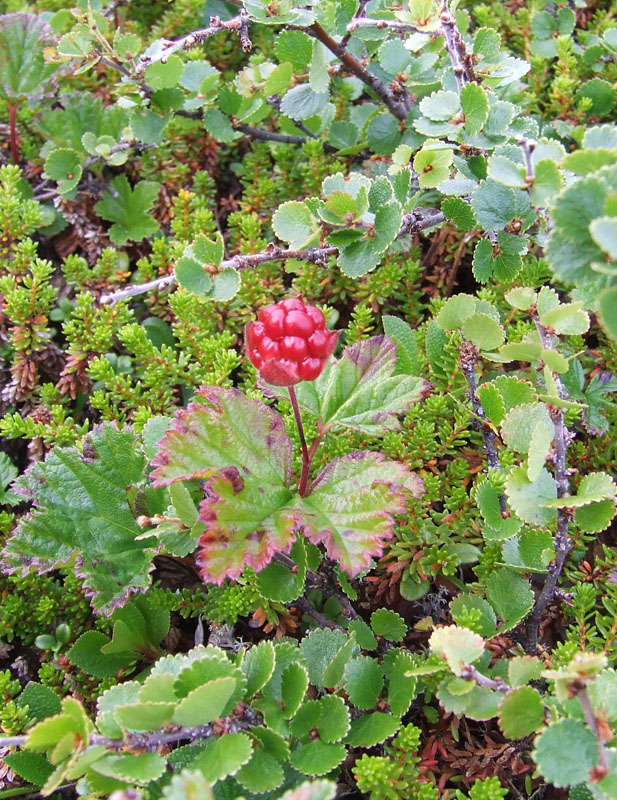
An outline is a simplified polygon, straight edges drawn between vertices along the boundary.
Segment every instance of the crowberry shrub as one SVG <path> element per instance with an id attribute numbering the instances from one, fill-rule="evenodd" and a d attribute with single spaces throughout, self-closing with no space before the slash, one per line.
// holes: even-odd
<path id="1" fill-rule="evenodd" d="M 258 321 L 249 323 L 246 330 L 246 345 L 248 358 L 268 383 L 279 386 L 292 386 L 304 381 L 313 381 L 320 375 L 328 359 L 335 349 L 339 333 L 326 330 L 324 314 L 315 307 L 307 305 L 299 298 L 291 298 L 263 308 L 258 317 Z"/>

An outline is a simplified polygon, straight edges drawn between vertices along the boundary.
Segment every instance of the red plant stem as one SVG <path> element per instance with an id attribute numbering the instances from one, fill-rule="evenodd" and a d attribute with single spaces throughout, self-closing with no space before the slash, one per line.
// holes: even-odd
<path id="1" fill-rule="evenodd" d="M 298 487 L 298 491 L 301 497 L 305 497 L 308 481 L 309 470 L 311 459 L 308 450 L 301 417 L 294 386 L 289 386 L 288 390 L 293 411 L 299 434 L 300 443 L 302 452 L 302 468 L 300 482 Z"/>
<path id="2" fill-rule="evenodd" d="M 19 149 L 17 142 L 17 131 L 16 127 L 17 117 L 17 110 L 20 104 L 19 100 L 15 105 L 9 101 L 7 102 L 9 113 L 9 136 L 11 155 L 14 164 L 18 164 L 20 159 Z"/>

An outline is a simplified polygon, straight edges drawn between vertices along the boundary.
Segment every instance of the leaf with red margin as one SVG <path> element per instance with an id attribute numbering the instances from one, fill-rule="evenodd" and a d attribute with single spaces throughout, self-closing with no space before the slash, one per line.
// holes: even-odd
<path id="1" fill-rule="evenodd" d="M 393 536 L 394 515 L 405 512 L 405 493 L 419 496 L 424 491 L 422 480 L 401 463 L 387 460 L 381 454 L 363 450 L 332 460 L 313 482 L 310 494 L 304 498 L 296 497 L 292 506 L 299 512 L 298 523 L 309 540 L 316 544 L 325 543 L 329 557 L 337 562 L 343 570 L 353 577 L 370 566 L 373 558 L 381 556 L 386 541 Z"/>
<path id="2" fill-rule="evenodd" d="M 285 432 L 283 419 L 261 402 L 248 398 L 238 390 L 209 386 L 199 391 L 186 409 L 179 412 L 168 431 L 159 443 L 159 451 L 152 462 L 154 469 L 151 476 L 155 486 L 165 486 L 180 480 L 199 478 L 206 479 L 222 468 L 235 467 L 246 481 L 249 475 L 258 475 L 261 485 L 288 486 L 291 481 L 291 441 Z"/>
<path id="3" fill-rule="evenodd" d="M 235 467 L 229 467 L 210 477 L 205 487 L 205 496 L 200 505 L 200 521 L 206 526 L 198 544 L 199 550 L 197 561 L 204 582 L 222 583 L 225 578 L 236 579 L 247 565 L 258 572 L 266 567 L 276 552 L 289 552 L 294 541 L 297 513 L 287 506 L 293 493 L 283 486 L 265 489 L 258 476 L 249 475 L 243 478 Z"/>

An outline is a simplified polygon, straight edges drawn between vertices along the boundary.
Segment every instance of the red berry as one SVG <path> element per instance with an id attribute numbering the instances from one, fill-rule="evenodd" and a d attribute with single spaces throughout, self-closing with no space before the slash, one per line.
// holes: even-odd
<path id="1" fill-rule="evenodd" d="M 323 367 L 321 359 L 311 357 L 304 360 L 300 366 L 299 372 L 302 380 L 311 381 L 315 380 L 321 374 Z"/>
<path id="2" fill-rule="evenodd" d="M 307 357 L 308 353 L 307 341 L 299 336 L 286 336 L 281 340 L 280 349 L 283 356 L 296 361 L 302 361 Z"/>
<path id="3" fill-rule="evenodd" d="M 264 361 L 280 358 L 281 353 L 279 344 L 265 335 L 258 344 L 258 350 Z"/>
<path id="4" fill-rule="evenodd" d="M 263 323 L 265 329 L 268 335 L 273 339 L 278 339 L 284 335 L 284 330 L 285 310 L 278 305 L 265 307 L 260 313 L 258 317 L 259 323 Z"/>
<path id="5" fill-rule="evenodd" d="M 299 336 L 307 339 L 313 332 L 315 328 L 315 324 L 309 315 L 304 311 L 292 310 L 287 313 L 285 320 L 285 333 L 289 336 Z"/>
<path id="6" fill-rule="evenodd" d="M 310 355 L 317 358 L 321 358 L 327 354 L 330 341 L 330 338 L 325 331 L 317 330 L 307 339 L 308 351 Z"/>
<path id="7" fill-rule="evenodd" d="M 296 310 L 304 311 L 306 307 L 303 301 L 299 298 L 289 298 L 291 299 L 286 299 L 277 303 L 275 307 L 279 307 L 283 309 L 287 312 L 289 311 Z"/>
<path id="8" fill-rule="evenodd" d="M 306 313 L 310 316 L 314 323 L 315 329 L 319 330 L 323 330 L 325 327 L 325 318 L 323 314 L 320 310 L 315 307 L 311 306 L 306 306 Z"/>
<path id="9" fill-rule="evenodd" d="M 266 382 L 280 386 L 292 386 L 304 380 L 315 380 L 321 373 L 338 340 L 338 333 L 325 330 L 325 318 L 319 309 L 307 305 L 299 298 L 291 298 L 261 309 L 257 322 L 248 323 L 246 331 L 246 347 L 248 357 Z"/>

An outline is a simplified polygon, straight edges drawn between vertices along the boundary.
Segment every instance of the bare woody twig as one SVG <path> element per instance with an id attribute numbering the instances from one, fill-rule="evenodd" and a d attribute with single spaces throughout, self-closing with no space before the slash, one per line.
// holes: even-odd
<path id="1" fill-rule="evenodd" d="M 220 269 L 230 268 L 240 270 L 248 269 L 267 262 L 290 259 L 304 260 L 316 264 L 325 264 L 328 258 L 338 254 L 338 246 L 329 246 L 318 248 L 309 248 L 304 250 L 284 249 L 271 243 L 263 252 L 247 255 L 237 255 L 221 262 Z M 102 295 L 99 299 L 100 304 L 114 304 L 125 299 L 152 291 L 166 288 L 176 283 L 174 274 L 164 276 L 142 284 L 134 284 L 116 292 Z M 430 228 L 444 221 L 444 215 L 440 212 L 427 212 L 424 216 L 419 209 L 403 216 L 402 223 L 398 238 Z"/>
<path id="2" fill-rule="evenodd" d="M 227 21 L 223 21 L 218 17 L 211 17 L 210 25 L 206 28 L 191 32 L 178 40 L 163 40 L 163 45 L 159 51 L 150 55 L 142 54 L 135 69 L 137 75 L 142 77 L 147 67 L 159 61 L 164 63 L 173 53 L 183 49 L 187 50 L 201 43 L 215 34 L 226 31 L 234 31 L 238 33 L 243 50 L 247 51 L 251 49 L 252 44 L 248 34 L 249 16 L 242 10 L 239 15 Z"/>
<path id="3" fill-rule="evenodd" d="M 527 626 L 527 647 L 529 652 L 535 652 L 537 645 L 539 623 L 548 604 L 555 595 L 557 584 L 570 549 L 569 532 L 569 513 L 567 508 L 558 508 L 555 542 L 555 559 L 548 568 L 548 573 L 541 592 L 536 601 L 532 615 Z M 569 495 L 569 485 L 567 462 L 567 432 L 564 421 L 565 409 L 549 405 L 549 412 L 554 425 L 555 434 L 554 441 L 555 452 L 554 461 L 554 474 L 557 487 L 557 497 L 561 498 Z M 537 316 L 534 320 L 543 348 L 550 350 L 553 344 L 553 336 L 540 322 Z M 566 392 L 558 375 L 552 374 L 560 398 L 565 399 Z"/>
<path id="4" fill-rule="evenodd" d="M 375 75 L 369 72 L 366 68 L 355 56 L 350 53 L 342 43 L 338 43 L 319 23 L 315 22 L 303 30 L 326 46 L 342 63 L 347 69 L 364 83 L 379 97 L 394 116 L 401 121 L 405 121 L 409 113 L 409 109 L 406 103 L 399 101 L 392 90 Z"/>
<path id="5" fill-rule="evenodd" d="M 467 680 L 472 680 L 479 686 L 485 687 L 496 691 L 506 693 L 510 687 L 500 678 L 492 679 L 482 674 L 472 665 L 467 664 L 461 669 L 461 677 Z"/>
<path id="6" fill-rule="evenodd" d="M 473 63 L 473 59 L 467 51 L 465 43 L 458 29 L 455 16 L 451 12 L 446 5 L 443 10 L 441 16 L 441 30 L 444 36 L 445 46 L 447 51 L 455 74 L 458 89 L 459 93 L 465 85 L 476 80 Z"/>
<path id="7" fill-rule="evenodd" d="M 375 28 L 379 30 L 386 29 L 401 32 L 419 32 L 419 29 L 410 24 L 394 20 L 370 18 L 354 18 L 347 26 L 348 34 L 353 32 L 361 28 Z"/>

